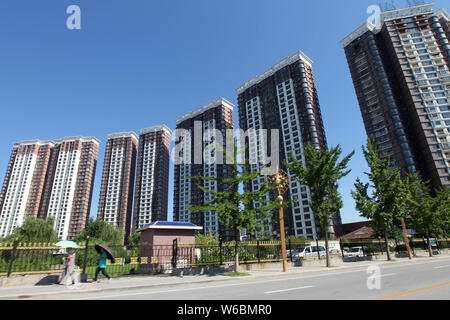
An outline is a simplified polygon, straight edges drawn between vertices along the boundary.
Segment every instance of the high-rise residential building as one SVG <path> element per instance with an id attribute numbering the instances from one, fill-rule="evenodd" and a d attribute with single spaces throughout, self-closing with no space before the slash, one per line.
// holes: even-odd
<path id="1" fill-rule="evenodd" d="M 135 189 L 134 207 L 133 216 L 133 231 L 134 231 L 154 221 L 167 221 L 168 209 L 168 194 L 171 134 L 171 130 L 164 125 L 147 128 L 140 130 Z"/>
<path id="2" fill-rule="evenodd" d="M 98 140 L 92 137 L 70 137 L 52 141 L 42 141 L 36 140 L 19 142 L 14 145 L 2 190 L 0 220 L 0 236 L 4 237 L 12 233 L 15 228 L 22 225 L 27 216 L 42 218 L 52 215 L 55 219 L 55 229 L 60 239 L 72 239 L 83 230 L 89 216 L 99 145 Z"/>
<path id="3" fill-rule="evenodd" d="M 450 72 L 449 14 L 443 9 L 435 11 L 432 4 L 398 10 L 383 12 L 375 25 L 366 22 L 340 42 L 344 48 L 368 137 L 374 140 L 381 157 L 390 159 L 393 167 L 400 167 L 404 173 L 418 171 L 425 180 L 430 180 L 434 189 L 444 185 L 450 186 Z"/>
<path id="4" fill-rule="evenodd" d="M 60 239 L 72 239 L 82 232 L 89 218 L 99 148 L 99 141 L 93 137 L 68 137 L 56 140 L 55 141 L 54 159 L 51 163 L 49 175 L 53 178 L 49 187 L 51 191 L 48 204 L 47 216 L 53 216 L 55 219 L 55 229 Z"/>
<path id="5" fill-rule="evenodd" d="M 261 171 L 264 167 L 264 163 L 260 160 L 272 153 L 271 134 L 270 130 L 278 130 L 279 167 L 292 176 L 290 171 L 283 165 L 284 161 L 289 162 L 288 156 L 292 153 L 295 158 L 305 165 L 304 148 L 309 141 L 318 149 L 327 147 L 325 134 L 317 92 L 312 69 L 313 61 L 300 51 L 282 60 L 263 73 L 249 80 L 237 89 L 240 128 L 247 132 L 249 129 L 258 130 L 267 130 L 267 142 L 259 135 L 249 134 L 245 142 L 247 160 L 253 154 L 258 163 L 250 165 L 250 171 Z M 309 204 L 311 197 L 310 188 L 301 185 L 292 179 L 289 189 L 284 195 L 285 199 L 295 200 L 292 206 L 285 208 L 284 221 L 286 234 L 314 238 L 322 235 L 318 219 L 313 213 Z M 262 228 L 259 232 L 272 234 L 279 233 L 279 222 L 278 212 L 274 212 L 272 220 L 267 222 L 271 225 Z M 330 224 L 328 232 L 331 238 L 341 223 L 340 214 L 336 213 Z M 245 190 L 258 190 L 262 182 L 269 177 L 262 176 L 245 186 Z M 262 198 L 266 200 L 276 198 L 275 193 Z"/>
<path id="6" fill-rule="evenodd" d="M 5 237 L 13 232 L 15 228 L 21 226 L 27 217 L 30 216 L 37 218 L 40 212 L 46 175 L 49 162 L 54 146 L 54 142 L 48 141 L 31 140 L 29 141 L 24 141 L 14 144 L 1 193 L 0 198 L 0 237 Z"/>
<path id="7" fill-rule="evenodd" d="M 218 159 L 218 153 L 226 149 L 226 129 L 234 129 L 233 111 L 234 105 L 225 99 L 221 98 L 205 105 L 192 112 L 186 114 L 176 120 L 175 149 L 178 153 L 179 163 L 175 163 L 174 170 L 174 190 L 173 207 L 174 221 L 190 222 L 203 227 L 204 234 L 213 233 L 225 241 L 234 239 L 228 228 L 220 223 L 217 212 L 192 213 L 188 207 L 192 205 L 202 205 L 214 199 L 210 193 L 203 192 L 198 186 L 199 184 L 210 190 L 221 192 L 225 190 L 226 185 L 210 180 L 197 180 L 188 178 L 192 176 L 198 176 L 220 178 L 232 178 L 232 170 L 230 165 L 226 163 L 226 158 Z"/>
<path id="8" fill-rule="evenodd" d="M 133 132 L 122 132 L 108 135 L 105 153 L 99 201 L 97 219 L 103 220 L 120 228 L 123 232 L 125 244 L 131 232 L 134 184 L 137 152 L 138 138 L 137 134 Z"/>

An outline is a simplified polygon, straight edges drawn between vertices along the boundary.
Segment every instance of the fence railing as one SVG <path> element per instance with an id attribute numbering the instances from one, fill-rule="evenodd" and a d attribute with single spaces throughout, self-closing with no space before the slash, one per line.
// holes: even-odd
<path id="1" fill-rule="evenodd" d="M 353 239 L 355 240 L 340 241 L 340 245 L 342 249 L 348 248 L 349 249 L 361 246 L 364 256 L 366 256 L 381 254 L 386 254 L 386 244 L 385 240 L 371 239 Z M 418 252 L 424 251 L 428 251 L 429 247 L 426 239 L 417 238 L 413 239 L 409 239 L 409 243 L 411 250 L 414 255 Z M 440 250 L 446 249 L 450 249 L 450 238 L 436 239 L 430 239 L 431 248 L 434 253 L 439 253 Z M 404 241 L 388 240 L 389 251 L 396 254 L 402 254 L 407 252 L 407 248 Z"/>
<path id="2" fill-rule="evenodd" d="M 115 262 L 107 261 L 107 273 L 113 277 L 137 273 L 154 272 L 162 272 L 178 268 L 217 266 L 234 263 L 236 250 L 235 243 L 221 243 L 199 245 L 189 244 L 180 244 L 175 241 L 172 245 L 149 245 L 143 244 L 138 247 L 110 246 L 115 258 Z M 0 245 L 0 276 L 6 275 L 62 272 L 65 265 L 64 250 L 51 244 L 25 244 L 16 242 Z M 240 242 L 238 248 L 239 260 L 240 264 L 277 262 L 282 261 L 281 241 L 256 241 L 254 242 Z M 75 252 L 75 263 L 87 277 L 94 277 L 97 268 L 99 255 L 93 245 L 84 242 Z M 385 242 L 381 240 L 369 240 L 340 241 L 340 248 L 362 247 L 364 256 L 385 253 Z M 317 251 L 301 257 L 298 253 L 302 251 L 305 247 L 313 244 L 302 242 L 295 242 L 287 240 L 286 245 L 288 261 L 294 262 L 299 259 L 324 259 L 323 254 Z M 428 245 L 425 239 L 412 239 L 410 243 L 413 253 L 423 250 L 428 250 Z M 450 249 L 450 239 L 432 239 L 431 243 L 434 250 Z M 390 252 L 401 253 L 406 252 L 406 246 L 401 242 L 389 240 Z M 338 250 L 335 254 L 344 256 L 343 252 Z"/>

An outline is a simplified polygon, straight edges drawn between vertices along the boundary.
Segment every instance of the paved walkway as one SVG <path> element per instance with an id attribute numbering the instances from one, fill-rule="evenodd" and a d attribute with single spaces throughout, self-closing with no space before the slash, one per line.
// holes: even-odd
<path id="1" fill-rule="evenodd" d="M 181 285 L 189 283 L 202 283 L 214 281 L 228 281 L 238 278 L 242 278 L 247 280 L 265 277 L 277 277 L 285 275 L 300 274 L 320 272 L 331 272 L 346 269 L 351 269 L 367 267 L 376 264 L 380 265 L 391 264 L 407 264 L 419 262 L 429 261 L 433 259 L 450 259 L 450 255 L 444 255 L 431 258 L 427 257 L 417 257 L 410 261 L 406 258 L 396 258 L 390 262 L 383 260 L 352 262 L 347 262 L 342 265 L 327 268 L 322 266 L 292 267 L 285 274 L 282 270 L 272 269 L 256 270 L 248 271 L 242 270 L 242 272 L 248 273 L 250 276 L 236 277 L 230 277 L 225 274 L 176 276 L 166 275 L 155 275 L 151 276 L 141 275 L 126 276 L 118 278 L 114 278 L 109 281 L 101 277 L 97 283 L 82 283 L 75 285 L 69 286 L 53 284 L 54 285 L 37 285 L 25 287 L 0 287 L 0 300 L 11 299 L 37 298 L 52 295 L 66 294 L 71 293 L 75 294 L 90 293 L 118 290 L 155 287 L 156 286 Z"/>

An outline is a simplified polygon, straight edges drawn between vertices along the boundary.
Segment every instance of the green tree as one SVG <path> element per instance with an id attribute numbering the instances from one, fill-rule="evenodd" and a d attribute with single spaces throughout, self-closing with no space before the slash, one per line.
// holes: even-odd
<path id="1" fill-rule="evenodd" d="M 416 231 L 424 235 L 427 239 L 429 256 L 433 256 L 430 240 L 431 234 L 438 235 L 444 230 L 450 214 L 450 204 L 449 202 L 450 192 L 448 187 L 444 186 L 436 192 L 434 197 L 428 181 L 423 181 L 417 173 L 412 177 L 411 190 L 412 195 L 409 202 L 409 209 L 411 213 L 411 219 L 413 227 Z"/>
<path id="2" fill-rule="evenodd" d="M 89 236 L 89 243 L 102 243 L 110 245 L 123 245 L 123 233 L 121 229 L 105 221 L 101 220 L 94 220 L 90 218 L 85 228 L 79 235 L 75 237 L 74 241 L 85 241 L 87 236 Z"/>
<path id="3" fill-rule="evenodd" d="M 245 230 L 250 233 L 256 233 L 258 226 L 268 225 L 264 221 L 271 218 L 274 210 L 287 206 L 289 202 L 280 203 L 279 199 L 273 200 L 262 200 L 263 196 L 275 190 L 282 183 L 269 185 L 267 182 L 262 183 L 259 190 L 255 191 L 244 191 L 240 188 L 263 175 L 261 172 L 250 172 L 246 170 L 249 168 L 248 161 L 238 162 L 237 158 L 238 154 L 237 141 L 233 138 L 231 142 L 229 138 L 227 143 L 232 143 L 233 147 L 233 154 L 231 155 L 225 150 L 221 150 L 230 163 L 230 158 L 234 161 L 229 165 L 232 169 L 232 178 L 227 178 L 196 176 L 188 178 L 199 180 L 208 181 L 215 181 L 224 186 L 224 192 L 218 192 L 205 188 L 199 184 L 198 187 L 204 192 L 213 195 L 213 200 L 208 202 L 203 205 L 191 205 L 190 209 L 192 213 L 200 213 L 209 211 L 218 213 L 219 222 L 229 228 L 235 235 L 235 271 L 238 272 L 239 266 L 239 244 L 241 231 Z M 228 133 L 233 130 L 227 129 Z M 232 136 L 227 133 L 227 137 Z M 258 206 L 253 205 L 258 202 Z"/>
<path id="4" fill-rule="evenodd" d="M 403 233 L 402 229 L 394 224 L 389 228 L 388 229 L 387 235 L 388 239 L 392 239 L 396 241 L 402 241 L 404 240 Z M 368 226 L 373 228 L 374 230 L 374 237 L 379 238 L 383 238 L 384 240 L 384 230 L 375 229 L 372 223 L 371 224 L 370 222 Z"/>
<path id="5" fill-rule="evenodd" d="M 387 259 L 391 261 L 388 242 L 388 233 L 394 229 L 394 221 L 407 217 L 406 205 L 409 198 L 409 184 L 402 180 L 400 168 L 392 168 L 389 159 L 380 159 L 375 145 L 369 140 L 366 147 L 362 147 L 363 153 L 370 169 L 370 173 L 365 173 L 368 177 L 370 183 L 364 183 L 358 178 L 355 184 L 355 191 L 351 191 L 352 196 L 355 200 L 356 204 L 356 209 L 360 212 L 362 216 L 373 221 L 372 224 L 376 232 L 381 232 L 384 236 L 386 249 Z"/>
<path id="6" fill-rule="evenodd" d="M 264 231 L 262 232 L 258 232 L 256 239 L 262 241 L 274 241 L 273 236 L 270 232 Z"/>
<path id="7" fill-rule="evenodd" d="M 53 243 L 58 241 L 57 233 L 54 229 L 54 217 L 48 217 L 45 219 L 39 219 L 30 216 L 26 218 L 25 223 L 21 226 L 15 229 L 11 235 L 6 240 L 13 240 L 17 238 L 19 242 L 24 243 Z"/>
<path id="8" fill-rule="evenodd" d="M 136 232 L 132 234 L 131 234 L 128 239 L 128 247 L 133 248 L 138 248 L 140 245 L 141 238 L 141 234 L 140 232 Z"/>
<path id="9" fill-rule="evenodd" d="M 328 231 L 331 217 L 343 206 L 342 198 L 337 189 L 337 182 L 352 170 L 346 168 L 350 160 L 354 154 L 354 150 L 340 161 L 339 160 L 342 151 L 339 145 L 333 148 L 327 149 L 316 149 L 310 142 L 304 149 L 304 153 L 307 165 L 300 163 L 291 153 L 289 159 L 291 163 L 286 163 L 286 165 L 294 175 L 296 179 L 300 184 L 308 186 L 311 191 L 311 201 L 310 205 L 313 212 L 319 219 L 322 232 L 325 238 L 326 256 L 326 266 L 330 267 L 330 262 L 328 246 Z"/>
<path id="10" fill-rule="evenodd" d="M 210 233 L 205 235 L 201 233 L 197 233 L 195 236 L 195 244 L 198 245 L 215 245 L 219 244 L 218 240 L 217 239 L 217 235 L 214 233 Z"/>

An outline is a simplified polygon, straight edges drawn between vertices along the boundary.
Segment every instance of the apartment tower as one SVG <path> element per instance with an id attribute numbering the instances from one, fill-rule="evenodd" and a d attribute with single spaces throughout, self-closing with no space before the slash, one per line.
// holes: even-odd
<path id="1" fill-rule="evenodd" d="M 54 142 L 48 141 L 31 140 L 29 141 L 24 141 L 14 144 L 0 196 L 0 237 L 5 237 L 12 233 L 15 228 L 21 226 L 29 215 L 38 219 L 41 208 L 44 192 L 44 186 L 50 158 L 52 154 L 54 146 Z"/>
<path id="2" fill-rule="evenodd" d="M 55 217 L 55 230 L 57 231 L 59 238 L 72 240 L 76 236 L 82 232 L 89 218 L 99 148 L 99 140 L 93 137 L 67 137 L 55 141 L 55 148 L 51 163 L 49 175 L 51 178 L 47 190 L 51 190 L 48 205 L 47 216 L 51 216 Z"/>
<path id="3" fill-rule="evenodd" d="M 123 231 L 124 239 L 124 243 L 127 243 L 131 230 L 132 220 L 133 198 L 134 184 L 136 163 L 137 149 L 139 139 L 136 133 L 132 132 L 117 133 L 109 134 L 107 138 L 100 193 L 97 218 L 112 224 Z"/>
<path id="4" fill-rule="evenodd" d="M 139 143 L 135 189 L 135 194 L 133 218 L 133 231 L 134 231 L 154 221 L 167 221 L 168 209 L 168 187 L 170 154 L 171 130 L 164 125 L 147 128 L 140 130 Z"/>
<path id="5" fill-rule="evenodd" d="M 251 164 L 249 169 L 253 172 L 262 170 L 265 165 L 261 161 L 265 156 L 277 152 L 271 146 L 272 135 L 270 130 L 278 130 L 279 165 L 291 177 L 291 172 L 283 165 L 284 161 L 289 162 L 288 156 L 292 153 L 296 159 L 305 165 L 304 148 L 308 142 L 312 143 L 317 149 L 326 148 L 327 145 L 318 97 L 312 69 L 313 61 L 300 51 L 282 60 L 263 73 L 249 80 L 237 89 L 238 97 L 239 121 L 240 128 L 247 132 L 250 128 L 256 132 L 260 130 L 268 130 L 266 141 L 260 135 L 249 134 L 245 141 L 247 159 L 251 159 L 251 153 L 258 159 L 258 164 Z M 292 206 L 284 209 L 286 235 L 291 235 L 315 238 L 322 235 L 319 222 L 309 206 L 311 195 L 309 188 L 301 185 L 292 178 L 290 188 L 284 195 L 285 199 L 297 199 Z M 279 233 L 279 222 L 278 212 L 274 212 L 270 225 L 262 228 L 259 232 L 273 235 Z M 330 237 L 334 237 L 335 229 L 341 224 L 340 214 L 336 213 L 330 224 L 329 233 Z M 258 190 L 262 182 L 269 177 L 262 176 L 245 186 L 245 190 Z M 276 194 L 263 196 L 263 200 L 275 199 Z"/>
<path id="6" fill-rule="evenodd" d="M 12 233 L 15 228 L 22 225 L 27 216 L 42 218 L 52 215 L 55 219 L 55 229 L 60 239 L 72 239 L 83 230 L 89 215 L 99 147 L 99 141 L 92 137 L 69 137 L 53 141 L 42 141 L 36 140 L 19 142 L 14 145 L 1 194 L 0 236 L 4 237 Z"/>
<path id="7" fill-rule="evenodd" d="M 367 134 L 376 144 L 381 157 L 390 159 L 392 167 L 400 167 L 403 173 L 419 172 L 425 180 L 430 180 L 434 189 L 443 185 L 450 186 L 450 72 L 449 14 L 443 9 L 434 11 L 431 4 L 397 10 L 383 12 L 377 24 L 365 23 L 340 42 L 344 48 Z"/>
<path id="8" fill-rule="evenodd" d="M 174 169 L 174 207 L 173 212 L 175 221 L 190 222 L 203 227 L 204 234 L 212 233 L 225 241 L 233 240 L 234 236 L 226 227 L 219 223 L 218 213 L 212 212 L 192 213 L 189 209 L 189 205 L 202 205 L 212 200 L 211 194 L 202 191 L 198 186 L 199 184 L 210 191 L 223 192 L 227 186 L 216 181 L 190 179 L 189 176 L 199 176 L 219 178 L 232 178 L 232 168 L 226 161 L 225 157 L 218 158 L 221 149 L 226 149 L 226 129 L 234 129 L 233 111 L 234 105 L 225 99 L 221 98 L 205 105 L 192 112 L 186 114 L 176 120 L 175 150 L 177 159 Z"/>

